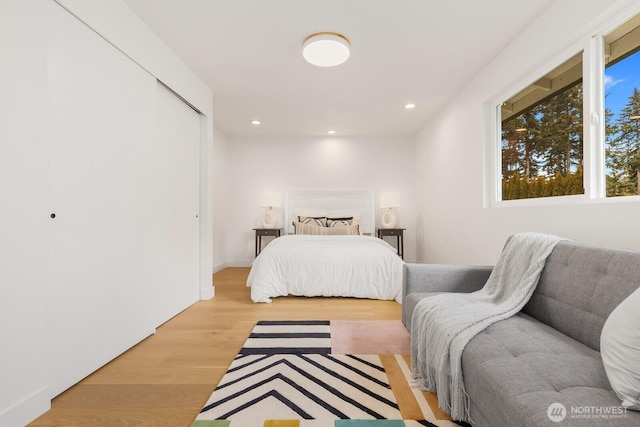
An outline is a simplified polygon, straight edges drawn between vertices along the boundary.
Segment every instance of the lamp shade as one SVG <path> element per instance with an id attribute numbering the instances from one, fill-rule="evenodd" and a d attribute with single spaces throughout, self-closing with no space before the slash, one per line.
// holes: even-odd
<path id="1" fill-rule="evenodd" d="M 400 199 L 398 193 L 382 193 L 380 196 L 380 208 L 386 209 L 387 208 L 392 208 L 401 207 Z"/>
<path id="2" fill-rule="evenodd" d="M 343 63 L 350 57 L 350 43 L 343 35 L 331 32 L 320 32 L 308 36 L 303 42 L 303 56 L 307 62 L 320 67 L 332 67 Z"/>

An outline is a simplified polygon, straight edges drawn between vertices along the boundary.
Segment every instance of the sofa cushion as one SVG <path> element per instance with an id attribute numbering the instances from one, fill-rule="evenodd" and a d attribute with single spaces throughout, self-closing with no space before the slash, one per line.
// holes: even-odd
<path id="1" fill-rule="evenodd" d="M 463 352 L 462 361 L 465 389 L 472 402 L 470 415 L 475 425 L 502 426 L 549 426 L 558 425 L 547 416 L 547 410 L 552 403 L 562 403 L 569 411 L 572 406 L 583 408 L 587 406 L 602 407 L 619 407 L 620 403 L 610 386 L 599 353 L 591 348 L 576 341 L 523 313 L 519 313 L 511 318 L 495 323 L 472 339 Z M 573 419 L 568 415 L 561 425 L 608 425 L 601 419 L 588 420 L 582 419 Z M 631 413 L 628 418 L 615 420 L 617 426 L 638 425 L 640 414 Z"/>
<path id="2" fill-rule="evenodd" d="M 531 316 L 594 349 L 599 350 L 601 333 L 604 322 L 616 306 L 640 286 L 640 252 L 565 241 L 559 243 L 547 259 L 535 292 L 523 311 Z"/>

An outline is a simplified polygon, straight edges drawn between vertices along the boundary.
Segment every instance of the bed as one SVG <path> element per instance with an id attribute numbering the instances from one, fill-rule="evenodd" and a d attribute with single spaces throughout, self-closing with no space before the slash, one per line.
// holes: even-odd
<path id="1" fill-rule="evenodd" d="M 290 225 L 284 229 L 288 234 L 271 241 L 254 260 L 247 282 L 251 289 L 252 302 L 270 302 L 274 297 L 290 295 L 312 297 L 350 297 L 401 301 L 403 261 L 397 254 L 396 249 L 383 240 L 371 236 L 375 222 L 373 216 L 373 192 L 362 190 L 351 191 L 303 192 L 289 192 L 285 197 L 285 220 Z"/>

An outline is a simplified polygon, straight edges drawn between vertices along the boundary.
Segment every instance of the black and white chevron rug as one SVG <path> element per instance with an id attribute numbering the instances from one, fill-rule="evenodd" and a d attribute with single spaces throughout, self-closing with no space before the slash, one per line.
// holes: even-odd
<path id="1" fill-rule="evenodd" d="M 427 403 L 416 420 L 404 419 L 385 368 L 393 365 L 394 377 L 403 377 L 405 388 L 409 389 L 404 380 L 409 370 L 401 356 L 389 356 L 385 359 L 378 355 L 331 354 L 331 321 L 262 321 L 257 324 L 197 418 L 191 427 L 387 427 L 456 426 L 452 422 L 435 418 Z"/>
<path id="2" fill-rule="evenodd" d="M 331 354 L 330 321 L 261 321 L 256 324 L 238 355 L 261 354 L 265 355 L 280 354 Z"/>

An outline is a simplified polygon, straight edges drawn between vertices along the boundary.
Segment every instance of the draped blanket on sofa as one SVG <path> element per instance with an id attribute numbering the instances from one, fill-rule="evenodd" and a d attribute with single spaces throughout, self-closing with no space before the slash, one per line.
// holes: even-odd
<path id="1" fill-rule="evenodd" d="M 449 412 L 454 420 L 470 421 L 468 415 L 468 399 L 464 391 L 461 362 L 462 353 L 467 343 L 477 334 L 495 322 L 505 319 L 520 311 L 530 298 L 536 287 L 547 257 L 561 239 L 555 236 L 536 233 L 523 233 L 511 236 L 508 240 L 499 260 L 483 288 L 473 293 L 446 293 L 424 298 L 418 303 L 413 313 L 411 325 L 411 355 L 413 372 L 421 387 L 437 394 L 440 407 Z"/>

